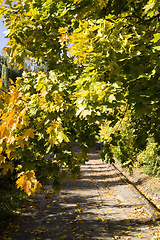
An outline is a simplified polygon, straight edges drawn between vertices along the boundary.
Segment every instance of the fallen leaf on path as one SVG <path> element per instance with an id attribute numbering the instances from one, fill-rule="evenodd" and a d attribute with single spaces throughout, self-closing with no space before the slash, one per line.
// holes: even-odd
<path id="1" fill-rule="evenodd" d="M 61 239 L 66 239 L 67 237 L 67 235 L 64 235 L 59 238 Z"/>

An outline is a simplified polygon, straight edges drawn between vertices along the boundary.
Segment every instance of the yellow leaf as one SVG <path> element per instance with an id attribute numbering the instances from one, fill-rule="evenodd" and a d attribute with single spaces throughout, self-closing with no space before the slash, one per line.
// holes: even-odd
<path id="1" fill-rule="evenodd" d="M 54 100 L 57 104 L 60 103 L 58 104 L 63 103 L 63 100 L 61 95 L 56 91 L 55 91 L 51 94 Z"/>
<path id="2" fill-rule="evenodd" d="M 139 238 L 143 238 L 147 236 L 137 235 L 135 235 Z"/>
<path id="3" fill-rule="evenodd" d="M 58 31 L 60 34 L 66 33 L 67 31 L 67 27 L 60 27 Z"/>
<path id="4" fill-rule="evenodd" d="M 0 79 L 0 88 L 2 88 L 2 79 Z"/>
<path id="5" fill-rule="evenodd" d="M 28 169 L 28 171 L 20 173 L 18 176 L 19 177 L 17 181 L 16 180 L 17 188 L 21 188 L 22 189 L 29 195 L 35 195 L 35 193 L 39 193 L 41 189 L 42 184 L 38 182 L 36 178 L 35 174 L 33 170 L 29 171 Z"/>
<path id="6" fill-rule="evenodd" d="M 8 117 L 6 117 L 5 122 L 9 124 L 11 121 L 12 123 L 15 116 L 15 112 L 14 111 L 10 111 L 9 113 L 8 111 Z"/>
<path id="7" fill-rule="evenodd" d="M 69 141 L 67 136 L 62 132 L 59 132 L 58 136 L 57 137 L 58 141 L 61 143 L 63 140 L 67 142 Z"/>
<path id="8" fill-rule="evenodd" d="M 81 234 L 75 234 L 75 236 L 79 237 L 83 237 L 85 235 Z"/>
<path id="9" fill-rule="evenodd" d="M 1 154 L 0 155 L 0 166 L 2 163 L 6 163 L 5 162 L 6 157 Z"/>
<path id="10" fill-rule="evenodd" d="M 47 91 L 45 89 L 41 91 L 40 96 L 44 97 L 47 93 Z"/>
<path id="11" fill-rule="evenodd" d="M 14 85 L 14 81 L 10 78 L 9 79 L 10 83 L 13 85 Z"/>
<path id="12" fill-rule="evenodd" d="M 1 145 L 0 148 L 0 153 L 3 151 L 3 147 Z"/>
<path id="13" fill-rule="evenodd" d="M 46 102 L 45 98 L 41 98 L 39 102 L 39 105 L 43 105 L 45 102 L 46 104 Z"/>
<path id="14" fill-rule="evenodd" d="M 10 155 L 12 151 L 9 149 L 7 149 L 6 152 L 8 158 L 10 158 Z"/>
<path id="15" fill-rule="evenodd" d="M 64 239 L 68 238 L 67 235 L 64 235 L 60 237 L 60 239 Z"/>
<path id="16" fill-rule="evenodd" d="M 31 183 L 28 179 L 27 181 L 26 175 L 24 172 L 23 175 L 19 177 L 20 178 L 16 181 L 17 187 L 18 188 L 20 188 L 23 189 L 29 196 L 30 194 L 29 190 L 31 189 Z"/>

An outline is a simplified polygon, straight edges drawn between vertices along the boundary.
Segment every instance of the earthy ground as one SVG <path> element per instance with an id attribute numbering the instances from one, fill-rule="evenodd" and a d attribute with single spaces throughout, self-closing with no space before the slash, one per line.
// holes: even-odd
<path id="1" fill-rule="evenodd" d="M 159 211 L 150 205 L 147 201 L 125 177 L 113 166 L 102 162 L 97 153 L 89 153 L 90 161 L 81 167 L 81 177 L 76 181 L 67 181 L 63 184 L 61 192 L 57 195 L 51 188 L 51 184 L 44 186 L 44 191 L 35 197 L 30 198 L 28 202 L 19 210 L 21 213 L 17 219 L 13 222 L 7 228 L 3 230 L 0 239 L 15 240 L 56 240 L 60 239 L 75 240 L 80 239 L 84 240 L 91 239 L 96 240 L 107 239 L 111 240 L 119 239 L 134 240 L 139 239 L 152 240 L 156 240 L 160 239 L 159 230 Z M 128 175 L 138 189 L 147 189 L 147 193 L 153 190 L 153 179 L 149 178 L 137 171 L 135 172 L 137 179 Z M 159 182 L 154 183 L 157 190 Z M 121 171 L 125 174 L 128 174 L 123 170 Z M 154 193 L 154 196 L 159 196 Z"/>

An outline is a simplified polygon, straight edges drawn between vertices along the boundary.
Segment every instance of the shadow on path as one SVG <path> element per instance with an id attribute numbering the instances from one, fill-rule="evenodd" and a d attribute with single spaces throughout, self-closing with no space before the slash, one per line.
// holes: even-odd
<path id="1" fill-rule="evenodd" d="M 12 223 L 10 227 L 3 235 L 0 239 L 21 240 L 51 240 L 66 239 L 71 240 L 84 239 L 82 240 L 91 239 L 97 240 L 102 239 L 141 239 L 142 237 L 149 240 L 153 239 L 152 233 L 155 227 L 155 223 L 151 221 L 149 216 L 144 207 L 144 203 L 136 196 L 138 198 L 132 198 L 133 193 L 128 192 L 127 183 L 122 180 L 108 165 L 103 163 L 96 154 L 91 156 L 96 160 L 90 160 L 86 165 L 82 166 L 82 172 L 80 178 L 76 181 L 67 181 L 63 184 L 61 192 L 57 194 L 51 189 L 51 185 L 45 186 L 45 192 L 29 199 L 28 203 L 21 210 L 22 213 L 16 221 Z"/>

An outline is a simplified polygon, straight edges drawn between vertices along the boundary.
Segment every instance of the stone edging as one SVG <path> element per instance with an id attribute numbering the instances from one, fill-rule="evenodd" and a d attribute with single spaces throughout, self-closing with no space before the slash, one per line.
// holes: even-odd
<path id="1" fill-rule="evenodd" d="M 157 206 L 151 201 L 148 198 L 140 189 L 136 187 L 136 183 L 138 182 L 138 179 L 126 171 L 126 169 L 124 169 L 116 160 L 114 164 L 112 164 L 114 168 L 116 168 L 129 182 L 142 197 L 143 198 L 147 205 L 146 209 L 151 216 L 151 220 L 152 219 L 155 221 L 159 221 L 160 219 L 160 212 Z"/>

